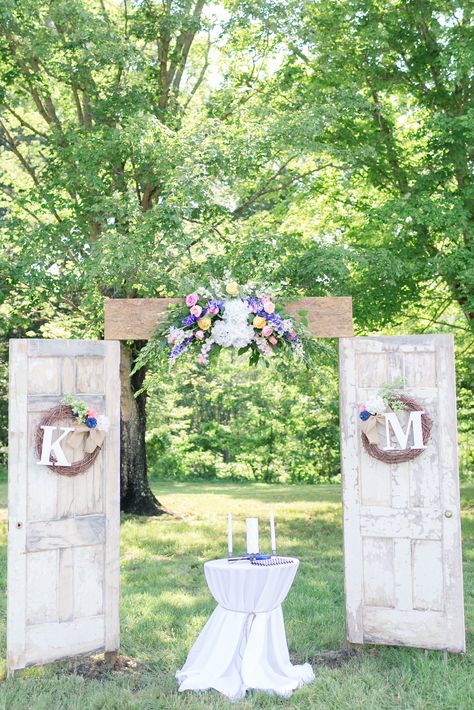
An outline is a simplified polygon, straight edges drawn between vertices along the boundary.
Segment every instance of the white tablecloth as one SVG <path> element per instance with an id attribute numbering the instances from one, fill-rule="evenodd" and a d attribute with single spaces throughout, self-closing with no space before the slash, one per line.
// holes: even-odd
<path id="1" fill-rule="evenodd" d="M 291 587 L 300 562 L 292 557 L 292 563 L 265 567 L 253 565 L 248 561 L 230 562 L 226 560 L 215 560 L 204 564 L 205 574 L 210 591 L 218 604 L 192 648 L 184 666 L 175 674 L 180 684 L 179 691 L 215 689 L 232 699 L 242 698 L 248 689 L 259 689 L 288 697 L 296 688 L 315 679 L 310 664 L 292 665 L 289 657 L 281 605 Z"/>

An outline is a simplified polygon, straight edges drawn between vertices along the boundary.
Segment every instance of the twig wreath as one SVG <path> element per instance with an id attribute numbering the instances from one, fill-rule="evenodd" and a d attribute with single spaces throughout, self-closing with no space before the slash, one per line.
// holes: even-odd
<path id="1" fill-rule="evenodd" d="M 384 412 L 390 411 L 424 412 L 421 416 L 421 425 L 423 446 L 426 447 L 430 438 L 433 421 L 425 411 L 424 407 L 412 397 L 397 391 L 398 387 L 404 383 L 398 378 L 394 383 L 383 388 L 377 397 L 360 406 L 360 415 L 362 429 L 361 434 L 362 443 L 367 453 L 374 458 L 388 464 L 396 464 L 412 460 L 424 452 L 425 448 L 414 448 L 394 450 L 383 449 L 378 445 L 377 424 L 383 417 Z"/>
<path id="2" fill-rule="evenodd" d="M 35 453 L 37 457 L 41 458 L 44 436 L 43 426 L 51 426 L 61 421 L 71 419 L 75 425 L 74 432 L 70 434 L 68 443 L 75 449 L 82 445 L 84 446 L 85 455 L 82 459 L 67 466 L 55 465 L 48 465 L 49 469 L 60 475 L 73 476 L 86 472 L 94 463 L 100 452 L 103 441 L 110 425 L 109 419 L 104 415 L 99 415 L 80 400 L 76 399 L 70 395 L 66 395 L 61 403 L 48 410 L 39 423 L 35 433 Z M 55 461 L 54 454 L 50 453 L 51 459 Z"/>

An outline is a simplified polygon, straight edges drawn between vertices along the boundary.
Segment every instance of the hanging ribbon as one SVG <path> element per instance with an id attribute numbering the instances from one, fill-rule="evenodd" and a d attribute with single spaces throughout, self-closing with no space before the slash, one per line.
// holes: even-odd
<path id="1" fill-rule="evenodd" d="M 97 447 L 101 447 L 107 433 L 96 428 L 89 428 L 84 423 L 74 428 L 76 429 L 70 434 L 67 443 L 75 450 L 81 448 L 87 453 L 93 453 Z"/>
<path id="2" fill-rule="evenodd" d="M 376 415 L 372 415 L 366 420 L 361 420 L 361 428 L 362 432 L 366 435 L 368 440 L 370 444 L 379 445 L 379 435 L 378 431 L 377 424 L 385 424 L 385 419 L 382 413 Z"/>

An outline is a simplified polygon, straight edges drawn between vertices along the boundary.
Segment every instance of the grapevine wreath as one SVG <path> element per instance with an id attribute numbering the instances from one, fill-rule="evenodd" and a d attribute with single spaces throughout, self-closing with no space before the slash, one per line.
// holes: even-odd
<path id="1" fill-rule="evenodd" d="M 104 415 L 98 415 L 83 402 L 67 394 L 61 403 L 48 410 L 39 423 L 35 433 L 35 452 L 37 457 L 41 458 L 44 434 L 43 426 L 50 426 L 66 419 L 72 420 L 75 430 L 70 436 L 70 440 L 75 439 L 74 449 L 84 444 L 85 455 L 81 460 L 74 462 L 69 466 L 59 466 L 52 464 L 47 467 L 59 475 L 74 476 L 85 472 L 94 464 L 100 452 L 103 441 L 110 425 L 109 419 Z M 51 460 L 56 460 L 51 452 Z"/>

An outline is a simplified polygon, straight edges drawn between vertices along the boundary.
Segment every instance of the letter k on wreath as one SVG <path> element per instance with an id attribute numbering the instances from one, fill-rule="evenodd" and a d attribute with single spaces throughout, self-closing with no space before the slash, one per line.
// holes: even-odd
<path id="1" fill-rule="evenodd" d="M 99 454 L 105 437 L 110 425 L 109 419 L 104 415 L 98 415 L 96 411 L 88 408 L 84 402 L 67 394 L 60 404 L 49 410 L 41 420 L 37 428 L 35 436 L 35 452 L 38 458 L 37 464 L 47 466 L 51 470 L 62 475 L 73 476 L 85 472 L 93 465 Z M 85 454 L 84 458 L 79 461 L 72 463 L 68 461 L 61 445 L 68 438 L 68 445 L 75 450 L 83 450 Z M 58 426 L 58 422 L 69 418 L 74 426 Z M 63 433 L 53 441 L 53 432 L 58 429 Z"/>

